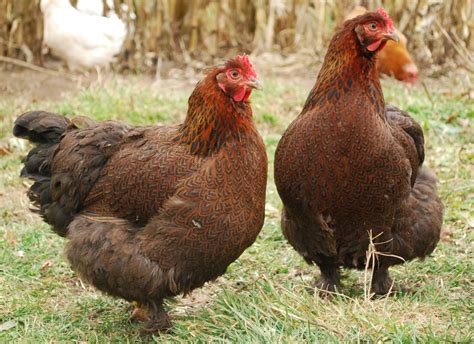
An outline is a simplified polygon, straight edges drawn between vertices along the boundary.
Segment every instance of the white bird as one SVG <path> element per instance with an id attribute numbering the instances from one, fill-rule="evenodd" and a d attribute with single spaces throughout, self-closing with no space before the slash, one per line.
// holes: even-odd
<path id="1" fill-rule="evenodd" d="M 54 55 L 64 59 L 71 70 L 95 68 L 108 65 L 112 61 L 114 56 L 120 52 L 127 33 L 126 24 L 119 19 L 87 14 L 77 10 L 70 4 L 69 0 L 41 0 L 41 10 L 44 15 L 44 41 L 49 47 Z"/>
<path id="2" fill-rule="evenodd" d="M 104 8 L 102 0 L 78 0 L 77 3 L 76 8 L 80 11 L 88 14 L 102 16 L 104 13 Z"/>

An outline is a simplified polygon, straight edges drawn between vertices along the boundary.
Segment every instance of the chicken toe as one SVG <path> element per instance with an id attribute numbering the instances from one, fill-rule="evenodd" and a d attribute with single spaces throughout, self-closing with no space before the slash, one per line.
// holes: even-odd
<path id="1" fill-rule="evenodd" d="M 134 307 L 132 313 L 128 319 L 129 322 L 145 322 L 150 320 L 150 315 L 148 311 L 143 305 L 143 304 L 138 301 L 135 301 L 132 303 Z"/>

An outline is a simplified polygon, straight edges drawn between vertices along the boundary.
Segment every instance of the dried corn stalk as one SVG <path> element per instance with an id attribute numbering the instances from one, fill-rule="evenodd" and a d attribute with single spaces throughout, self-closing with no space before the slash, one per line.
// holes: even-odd
<path id="1" fill-rule="evenodd" d="M 41 13 L 39 7 L 39 1 L 22 1 L 0 0 L 0 56 L 6 56 L 21 59 L 33 63 L 42 64 L 42 49 L 41 49 L 43 30 L 43 25 Z"/>
<path id="2" fill-rule="evenodd" d="M 206 63 L 242 52 L 279 52 L 284 54 L 305 51 L 319 57 L 323 54 L 334 29 L 354 5 L 360 4 L 372 9 L 384 5 L 400 29 L 409 39 L 409 47 L 419 65 L 442 64 L 448 59 L 455 60 L 468 68 L 474 68 L 474 0 L 367 0 L 363 1 L 335 0 L 119 0 L 109 1 L 103 0 L 106 11 L 113 10 L 128 24 L 129 35 L 124 45 L 123 53 L 119 56 L 119 67 L 136 71 L 145 70 L 155 66 L 158 60 L 169 60 L 188 63 L 197 59 Z M 42 19 L 39 8 L 39 0 L 0 0 L 0 56 L 7 56 L 37 63 L 42 63 Z"/>

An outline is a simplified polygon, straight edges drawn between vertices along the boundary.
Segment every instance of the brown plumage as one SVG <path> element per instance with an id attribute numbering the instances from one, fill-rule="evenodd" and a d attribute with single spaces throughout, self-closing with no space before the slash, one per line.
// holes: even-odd
<path id="1" fill-rule="evenodd" d="M 19 117 L 15 123 L 14 134 L 38 143 L 25 160 L 22 175 L 35 181 L 29 192 L 29 196 L 45 220 L 59 234 L 67 237 L 66 255 L 72 267 L 82 278 L 108 294 L 143 304 L 145 314 L 151 319 L 145 328 L 151 331 L 166 329 L 171 324 L 162 304 L 164 298 L 187 293 L 224 273 L 228 265 L 237 259 L 255 240 L 263 225 L 267 159 L 263 142 L 253 123 L 252 112 L 248 99 L 253 88 L 260 86 L 250 62 L 245 54 L 211 70 L 196 87 L 189 99 L 188 113 L 184 124 L 172 127 L 158 126 L 134 127 L 118 122 L 88 123 L 88 127 L 79 129 L 75 123 L 62 116 L 45 112 L 30 112 Z"/>
<path id="2" fill-rule="evenodd" d="M 282 229 L 287 239 L 308 263 L 316 263 L 321 269 L 321 278 L 317 283 L 318 288 L 334 291 L 339 284 L 339 267 L 364 269 L 370 230 L 380 254 L 374 267 L 373 292 L 383 294 L 388 293 L 391 283 L 388 273 L 389 266 L 431 253 L 439 240 L 443 208 L 436 191 L 436 178 L 433 172 L 421 166 L 424 159 L 422 128 L 406 113 L 385 103 L 375 66 L 375 56 L 384 46 L 387 39 L 397 39 L 390 19 L 381 8 L 346 22 L 333 38 L 315 84 L 301 113 L 289 127 L 278 144 L 275 160 L 275 183 L 284 204 L 282 215 Z"/>
<path id="3" fill-rule="evenodd" d="M 385 48 L 378 52 L 376 62 L 377 69 L 380 73 L 388 75 L 406 83 L 412 84 L 416 83 L 418 76 L 418 69 L 407 47 L 407 39 L 404 34 L 397 30 L 395 30 L 400 39 L 399 42 L 393 41 L 387 41 Z M 347 20 L 352 19 L 367 12 L 366 8 L 361 6 L 357 6 L 344 18 Z"/>

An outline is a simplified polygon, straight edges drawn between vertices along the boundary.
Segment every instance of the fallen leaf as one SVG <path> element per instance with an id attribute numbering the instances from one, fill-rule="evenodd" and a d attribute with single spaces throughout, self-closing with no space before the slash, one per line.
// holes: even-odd
<path id="1" fill-rule="evenodd" d="M 11 154 L 11 152 L 8 148 L 1 146 L 0 147 L 0 156 L 3 156 Z"/>
<path id="2" fill-rule="evenodd" d="M 453 235 L 452 231 L 445 228 L 443 228 L 440 235 L 441 239 L 442 242 L 453 243 Z"/>
<path id="3" fill-rule="evenodd" d="M 454 121 L 458 116 L 457 114 L 451 114 L 451 116 L 450 114 L 446 120 L 446 123 L 450 123 Z"/>
<path id="4" fill-rule="evenodd" d="M 8 320 L 10 321 L 5 322 L 0 325 L 0 332 L 8 330 L 16 326 L 16 321 L 12 320 Z"/>
<path id="5" fill-rule="evenodd" d="M 48 270 L 49 268 L 53 266 L 53 262 L 49 260 L 46 260 L 41 266 L 39 270 L 43 272 Z"/>

